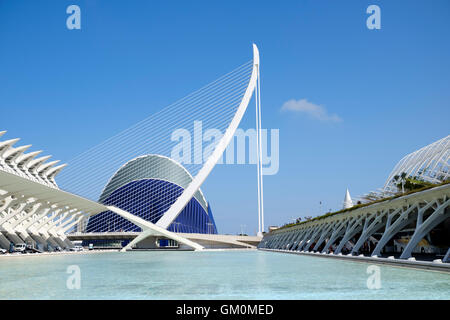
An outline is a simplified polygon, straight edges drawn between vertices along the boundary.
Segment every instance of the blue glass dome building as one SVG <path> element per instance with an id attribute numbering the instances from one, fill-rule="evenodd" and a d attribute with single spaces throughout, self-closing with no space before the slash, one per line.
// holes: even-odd
<path id="1" fill-rule="evenodd" d="M 117 207 L 153 223 L 157 222 L 176 200 L 193 179 L 189 172 L 180 164 L 169 158 L 159 155 L 147 155 L 133 159 L 121 167 L 111 178 L 103 190 L 99 200 L 103 204 Z M 217 230 L 210 207 L 201 190 L 198 190 L 190 201 L 168 228 L 168 231 L 190 233 L 202 233 L 217 234 Z M 140 227 L 110 211 L 105 211 L 90 218 L 86 227 L 86 232 L 137 232 L 142 231 Z"/>

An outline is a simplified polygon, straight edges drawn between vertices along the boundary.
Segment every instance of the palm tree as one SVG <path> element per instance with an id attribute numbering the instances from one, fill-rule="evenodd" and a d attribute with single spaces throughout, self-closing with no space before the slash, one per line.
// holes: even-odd
<path id="1" fill-rule="evenodd" d="M 395 175 L 392 180 L 398 184 L 400 184 L 401 182 L 402 192 L 404 195 L 404 185 L 406 181 L 407 174 L 406 172 L 402 172 L 400 176 L 399 175 Z"/>

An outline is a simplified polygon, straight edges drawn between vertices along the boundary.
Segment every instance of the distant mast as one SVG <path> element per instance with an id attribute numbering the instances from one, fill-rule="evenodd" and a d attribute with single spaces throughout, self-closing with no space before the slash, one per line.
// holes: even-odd
<path id="1" fill-rule="evenodd" d="M 261 131 L 261 110 L 260 87 L 260 67 L 259 52 L 255 44 L 252 46 L 257 53 L 258 58 L 255 62 L 255 66 L 257 70 L 257 84 L 255 87 L 256 116 L 256 122 L 257 144 L 257 161 L 258 193 L 258 231 L 257 235 L 262 237 L 264 229 L 264 215 L 263 192 L 263 184 L 262 161 L 262 154 Z"/>
<path id="2" fill-rule="evenodd" d="M 348 189 L 347 187 L 346 192 L 345 198 L 344 200 L 343 209 L 351 208 L 353 205 L 353 203 Z"/>

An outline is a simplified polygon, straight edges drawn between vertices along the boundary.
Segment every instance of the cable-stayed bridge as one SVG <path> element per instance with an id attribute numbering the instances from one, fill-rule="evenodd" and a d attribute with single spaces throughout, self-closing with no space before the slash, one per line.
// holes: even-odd
<path id="1" fill-rule="evenodd" d="M 40 152 L 24 153 L 31 146 L 13 147 L 19 139 L 12 139 L 0 143 L 0 246 L 7 247 L 12 243 L 33 242 L 44 248 L 73 246 L 66 234 L 72 231 L 84 232 L 88 224 L 94 217 L 97 225 L 118 221 L 128 221 L 131 226 L 142 231 L 122 250 L 128 250 L 152 235 L 174 240 L 195 250 L 202 250 L 203 246 L 175 232 L 176 227 L 199 227 L 214 224 L 210 208 L 201 191 L 201 186 L 222 156 L 234 135 L 248 107 L 250 100 L 255 92 L 258 139 L 258 185 L 259 233 L 264 228 L 263 211 L 261 149 L 261 119 L 259 87 L 259 50 L 253 44 L 253 59 L 225 75 L 113 137 L 79 155 L 66 164 L 55 167 L 56 161 L 46 163 L 49 157 L 33 158 Z M 120 196 L 121 203 L 133 204 L 134 198 L 122 192 L 136 182 L 134 176 L 145 182 L 156 181 L 164 187 L 147 190 L 141 202 L 147 204 L 145 210 L 159 213 L 144 217 L 139 214 L 143 209 L 111 204 L 111 198 L 100 196 L 107 194 L 115 199 Z M 205 151 L 204 140 L 190 140 L 188 129 L 196 122 L 201 122 L 204 127 L 212 128 L 225 133 L 213 136 Z M 117 175 L 121 168 L 146 155 L 153 161 L 145 161 L 145 168 L 128 166 L 126 177 Z M 186 142 L 194 150 L 192 158 L 185 147 Z M 164 166 L 161 159 L 169 159 Z M 193 209 L 189 211 L 184 210 L 192 205 Z M 106 189 L 114 184 L 115 189 Z M 58 174 L 57 184 L 55 178 Z"/>

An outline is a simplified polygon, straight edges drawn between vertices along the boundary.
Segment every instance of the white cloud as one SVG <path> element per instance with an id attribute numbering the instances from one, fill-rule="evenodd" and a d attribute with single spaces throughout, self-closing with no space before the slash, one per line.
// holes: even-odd
<path id="1" fill-rule="evenodd" d="M 312 118 L 322 121 L 335 122 L 339 122 L 343 120 L 337 114 L 329 114 L 327 110 L 323 106 L 315 104 L 310 102 L 305 99 L 296 100 L 292 99 L 283 104 L 281 108 L 282 111 L 288 111 L 305 113 Z"/>

